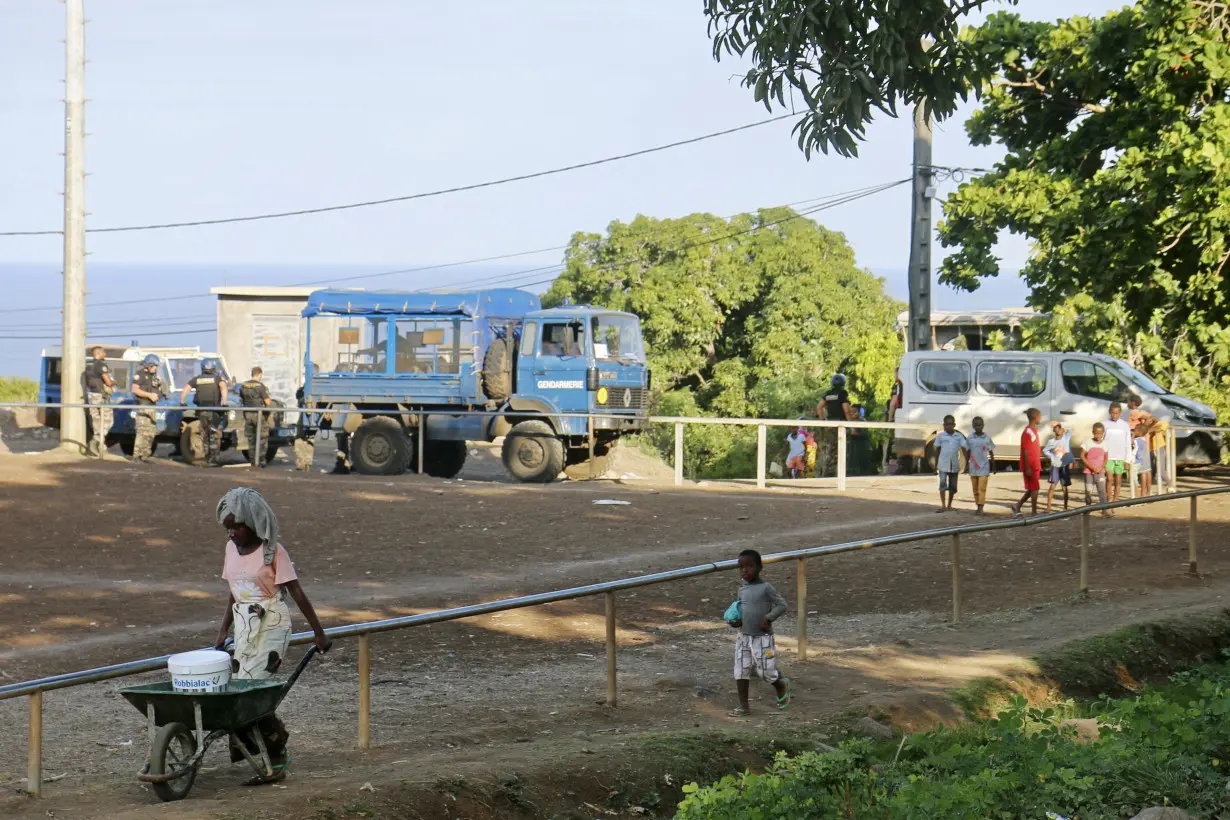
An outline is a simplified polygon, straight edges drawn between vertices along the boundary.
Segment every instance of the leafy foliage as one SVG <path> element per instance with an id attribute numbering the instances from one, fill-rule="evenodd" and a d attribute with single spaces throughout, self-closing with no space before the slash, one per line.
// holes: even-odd
<path id="1" fill-rule="evenodd" d="M 1230 383 L 1230 323 L 1227 319 L 1225 266 L 1230 258 L 1230 91 L 1230 51 L 1219 3 L 1184 0 L 1143 0 L 1098 19 L 1077 17 L 1055 23 L 1024 22 L 1017 15 L 1000 13 L 966 36 L 970 47 L 994 59 L 998 69 L 967 129 L 975 144 L 1003 143 L 1009 153 L 990 173 L 963 185 L 947 200 L 939 237 L 957 250 L 944 261 L 940 281 L 969 290 L 1000 271 L 993 246 L 1003 230 L 1029 236 L 1034 246 L 1022 275 L 1032 290 L 1031 304 L 1052 315 L 1025 328 L 1024 347 L 1106 351 L 1158 376 L 1170 388 L 1195 394 L 1223 412 L 1230 407 L 1222 397 Z"/>
<path id="2" fill-rule="evenodd" d="M 846 741 L 832 754 L 807 753 L 792 758 L 782 754 L 766 773 L 730 776 L 709 787 L 688 786 L 677 816 L 681 820 L 788 817 L 794 818 L 865 817 L 885 820 L 966 817 L 1014 818 L 1046 816 L 1045 812 L 1091 820 L 1108 820 L 1133 815 L 1143 806 L 1167 804 L 1180 806 L 1196 817 L 1223 807 L 1227 746 L 1230 742 L 1230 681 L 1224 668 L 1202 679 L 1185 678 L 1183 689 L 1153 691 L 1136 698 L 1105 702 L 1097 719 L 1104 726 L 1099 742 L 1078 744 L 1055 711 L 1030 708 L 1019 695 L 993 720 L 954 729 L 941 729 L 878 746 L 867 740 Z"/>
<path id="3" fill-rule="evenodd" d="M 0 402 L 32 402 L 37 400 L 38 386 L 37 382 L 27 378 L 19 377 L 0 377 Z"/>
<path id="4" fill-rule="evenodd" d="M 960 38 L 960 22 L 966 15 L 987 5 L 990 0 L 911 0 L 907 2 L 858 0 L 704 0 L 716 60 L 727 54 L 750 58 L 752 63 L 742 82 L 753 91 L 755 99 L 771 110 L 773 105 L 794 107 L 796 90 L 806 110 L 795 129 L 800 146 L 809 157 L 812 150 L 853 156 L 876 109 L 895 117 L 899 101 L 911 106 L 920 102 L 940 120 L 952 114 L 958 103 L 990 77 L 993 66 L 982 50 Z"/>
<path id="5" fill-rule="evenodd" d="M 708 415 L 794 418 L 812 412 L 832 373 L 845 372 L 850 379 L 852 396 L 874 409 L 887 400 L 902 347 L 892 325 L 900 305 L 885 295 L 882 281 L 856 266 L 853 252 L 842 235 L 826 229 L 788 209 L 771 209 L 727 219 L 707 214 L 662 220 L 640 216 L 628 224 L 612 221 L 605 235 L 582 233 L 574 235 L 565 256 L 565 269 L 543 300 L 549 306 L 567 299 L 636 313 L 641 319 L 656 389 L 657 412 L 672 415 Z M 685 444 L 689 475 L 748 475 L 755 471 L 755 431 L 705 425 L 688 425 Z M 669 432 L 663 432 L 659 445 L 665 453 L 673 450 Z"/>

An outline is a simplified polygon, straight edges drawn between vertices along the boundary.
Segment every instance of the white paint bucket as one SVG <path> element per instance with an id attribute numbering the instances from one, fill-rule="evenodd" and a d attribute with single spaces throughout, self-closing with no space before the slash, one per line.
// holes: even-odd
<path id="1" fill-rule="evenodd" d="M 231 656 L 226 652 L 215 650 L 199 650 L 174 655 L 169 658 L 168 665 L 174 690 L 190 692 L 219 692 L 226 688 L 229 683 L 231 668 Z"/>

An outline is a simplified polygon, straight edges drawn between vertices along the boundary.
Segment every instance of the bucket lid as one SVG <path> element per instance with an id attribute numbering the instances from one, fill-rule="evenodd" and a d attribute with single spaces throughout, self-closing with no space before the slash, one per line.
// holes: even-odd
<path id="1" fill-rule="evenodd" d="M 222 651 L 209 649 L 192 651 L 173 655 L 168 659 L 168 667 L 190 673 L 194 671 L 209 672 L 230 668 L 231 658 L 229 654 Z"/>

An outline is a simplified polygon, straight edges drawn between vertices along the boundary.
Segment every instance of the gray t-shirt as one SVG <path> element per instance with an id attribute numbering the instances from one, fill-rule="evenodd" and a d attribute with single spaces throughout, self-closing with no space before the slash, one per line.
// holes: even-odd
<path id="1" fill-rule="evenodd" d="M 739 590 L 739 597 L 742 625 L 740 629 L 742 634 L 753 636 L 769 634 L 761 629 L 761 620 L 766 619 L 771 623 L 787 611 L 787 602 L 778 592 L 773 585 L 763 580 L 759 580 L 750 583 L 744 582 Z"/>

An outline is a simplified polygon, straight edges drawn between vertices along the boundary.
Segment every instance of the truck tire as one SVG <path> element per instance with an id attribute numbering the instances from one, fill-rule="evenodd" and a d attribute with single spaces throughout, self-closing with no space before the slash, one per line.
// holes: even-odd
<path id="1" fill-rule="evenodd" d="M 355 472 L 368 475 L 396 475 L 404 473 L 409 462 L 411 443 L 404 430 L 396 420 L 386 416 L 376 416 L 363 422 L 353 436 L 350 446 L 350 458 Z"/>
<path id="2" fill-rule="evenodd" d="M 548 483 L 555 480 L 564 467 L 565 457 L 564 445 L 545 421 L 529 420 L 517 423 L 505 438 L 502 450 L 502 460 L 508 473 L 518 481 L 530 483 Z"/>
<path id="3" fill-rule="evenodd" d="M 467 447 L 465 441 L 434 441 L 430 440 L 424 441 L 424 473 L 430 476 L 440 478 L 452 478 L 459 474 L 464 466 L 467 455 Z"/>
<path id="4" fill-rule="evenodd" d="M 196 421 L 186 421 L 181 424 L 180 442 L 179 446 L 182 459 L 185 464 L 190 465 L 202 462 L 204 458 L 204 447 L 200 429 L 200 423 Z"/>
<path id="5" fill-rule="evenodd" d="M 493 401 L 502 402 L 507 400 L 511 394 L 511 354 L 509 340 L 498 338 L 492 341 L 484 356 L 482 381 L 485 395 Z"/>

